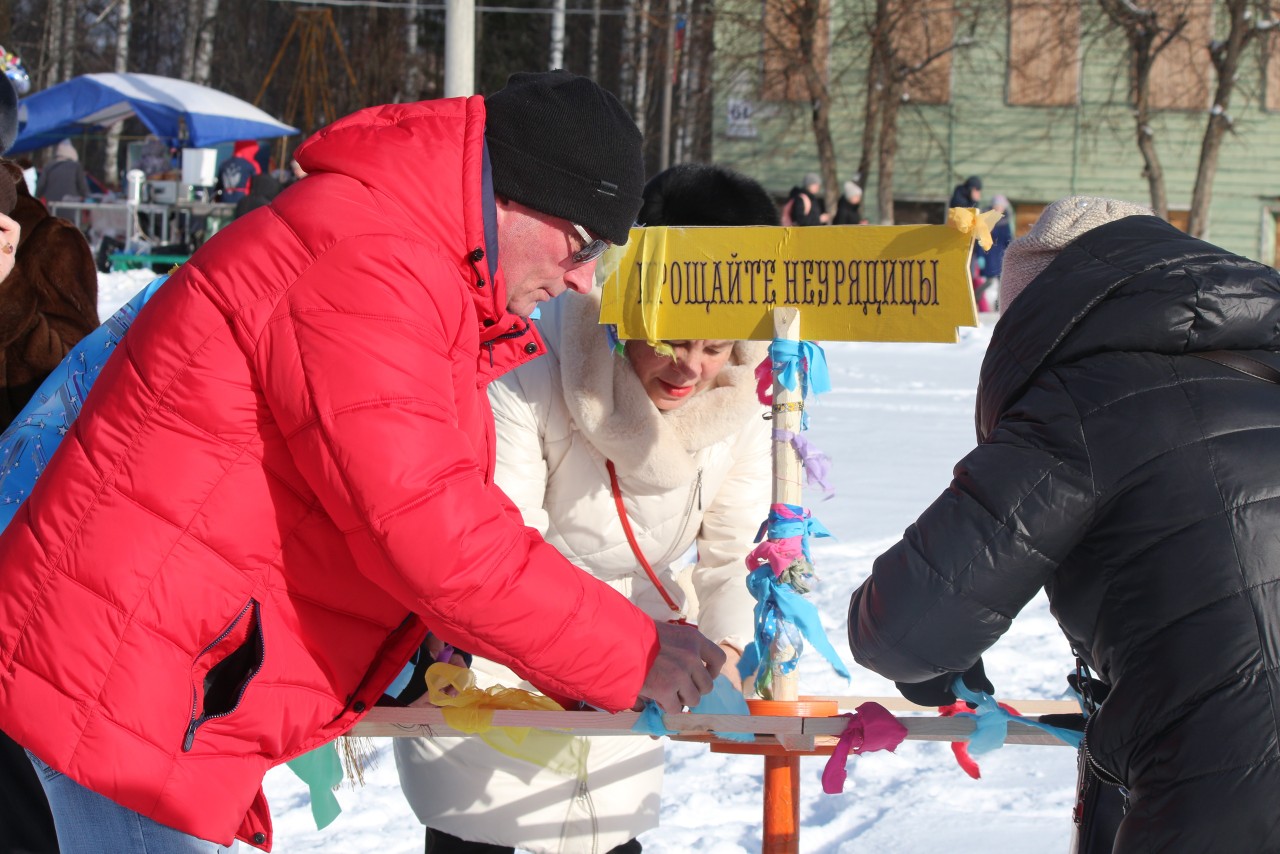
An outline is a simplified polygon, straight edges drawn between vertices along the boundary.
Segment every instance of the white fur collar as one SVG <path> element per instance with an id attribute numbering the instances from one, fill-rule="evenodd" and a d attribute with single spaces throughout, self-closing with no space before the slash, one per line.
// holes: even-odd
<path id="1" fill-rule="evenodd" d="M 762 410 L 756 396 L 755 367 L 768 353 L 765 342 L 736 342 L 730 361 L 717 377 L 714 386 L 691 397 L 683 407 L 668 413 L 660 412 L 650 401 L 640 381 L 626 358 L 611 351 L 605 329 L 599 324 L 600 296 L 598 288 L 589 295 L 565 294 L 560 301 L 561 324 L 558 351 L 564 399 L 573 420 L 595 448 L 614 463 L 621 476 L 660 488 L 673 488 L 689 482 L 695 477 L 695 453 L 738 432 L 750 417 L 760 417 Z"/>

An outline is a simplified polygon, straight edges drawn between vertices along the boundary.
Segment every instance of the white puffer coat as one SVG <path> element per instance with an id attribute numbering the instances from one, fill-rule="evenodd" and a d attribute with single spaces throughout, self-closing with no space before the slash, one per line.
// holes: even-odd
<path id="1" fill-rule="evenodd" d="M 751 639 L 754 602 L 746 588 L 744 558 L 768 512 L 771 484 L 771 437 L 765 409 L 756 399 L 754 368 L 766 355 L 766 345 L 741 341 L 713 387 L 695 395 L 681 408 L 664 414 L 654 407 L 629 362 L 611 350 L 599 317 L 599 295 L 567 294 L 543 308 L 539 326 L 549 352 L 489 386 L 498 436 L 496 481 L 520 508 L 525 520 L 573 562 L 614 586 L 657 620 L 676 618 L 638 563 L 625 536 L 611 490 L 606 460 L 614 462 L 626 511 L 636 539 L 668 593 L 711 640 L 741 648 Z M 396 739 L 396 756 L 405 795 L 424 824 L 470 840 L 517 847 L 540 854 L 602 853 L 657 825 L 663 757 L 661 743 L 639 737 L 591 738 L 586 774 L 573 780 L 500 754 L 477 739 Z M 530 687 L 509 670 L 478 658 L 473 665 L 479 684 Z M 697 559 L 688 575 L 698 605 L 695 610 L 677 580 L 695 547 Z"/>

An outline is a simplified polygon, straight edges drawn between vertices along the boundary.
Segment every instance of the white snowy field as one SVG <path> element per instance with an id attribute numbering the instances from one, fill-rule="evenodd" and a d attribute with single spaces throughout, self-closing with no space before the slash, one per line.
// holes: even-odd
<path id="1" fill-rule="evenodd" d="M 833 459 L 836 496 L 828 501 L 811 492 L 806 503 L 836 538 L 812 541 L 820 585 L 813 595 L 830 638 L 854 676 L 847 684 L 815 653 L 807 650 L 800 667 L 801 693 L 829 695 L 892 695 L 893 684 L 853 664 L 846 642 L 846 610 L 850 593 L 870 572 L 873 562 L 948 484 L 952 466 L 974 445 L 973 394 L 994 317 L 984 317 L 983 327 L 963 330 L 959 344 L 825 344 L 834 390 L 810 403 L 810 440 Z M 1010 746 L 979 758 L 983 777 L 973 781 L 958 768 L 946 743 L 905 742 L 895 754 L 881 752 L 851 759 L 845 793 L 824 795 L 819 781 L 824 759 L 804 758 L 801 769 L 801 851 L 805 854 L 933 854 L 940 850 L 991 850 L 1014 854 L 1067 851 L 1075 775 L 1075 753 L 1066 747 Z M 760 851 L 762 827 L 762 759 L 714 754 L 702 745 L 669 742 L 660 828 L 641 836 L 645 851 L 654 854 L 747 854 Z M 379 740 L 378 762 L 361 789 L 343 788 L 337 793 L 345 811 L 326 830 L 315 830 L 305 787 L 287 768 L 276 768 L 265 780 L 276 831 L 275 851 L 404 854 L 423 851 L 423 832 L 400 793 L 389 740 Z M 984 657 L 999 698 L 1062 698 L 1072 658 L 1041 594 L 1023 611 L 1006 637 Z M 106 274 L 100 278 L 100 313 L 103 320 L 152 278 L 148 272 Z"/>

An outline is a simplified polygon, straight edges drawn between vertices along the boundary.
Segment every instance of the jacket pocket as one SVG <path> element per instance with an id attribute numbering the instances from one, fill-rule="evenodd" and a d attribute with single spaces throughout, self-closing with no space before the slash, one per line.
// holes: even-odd
<path id="1" fill-rule="evenodd" d="M 192 670 L 192 699 L 191 712 L 182 747 L 183 752 L 191 751 L 198 728 L 206 722 L 229 715 L 237 709 L 247 689 L 263 663 L 265 648 L 261 627 L 259 602 L 251 598 L 232 621 L 194 660 Z"/>

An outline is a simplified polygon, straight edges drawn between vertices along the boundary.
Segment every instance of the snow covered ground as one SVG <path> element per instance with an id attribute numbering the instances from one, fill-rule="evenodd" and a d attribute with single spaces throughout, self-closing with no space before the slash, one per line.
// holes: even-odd
<path id="1" fill-rule="evenodd" d="M 831 639 L 854 675 L 849 683 L 834 674 L 816 652 L 807 651 L 800 668 L 801 693 L 831 695 L 893 695 L 893 684 L 853 664 L 844 636 L 849 593 L 869 574 L 874 558 L 887 548 L 949 482 L 952 467 L 974 443 L 973 402 L 978 372 L 994 318 L 985 318 L 982 328 L 963 330 L 959 344 L 826 344 L 834 391 L 812 402 L 809 439 L 833 459 L 837 495 L 828 502 L 811 493 L 806 502 L 837 539 L 815 540 L 812 549 L 821 584 L 813 595 Z M 801 851 L 805 854 L 933 854 L 940 850 L 994 850 L 1013 854 L 1067 851 L 1075 775 L 1075 753 L 1065 747 L 1009 746 L 980 758 L 983 779 L 971 780 L 957 767 L 946 743 L 905 742 L 895 754 L 877 753 L 851 760 L 845 793 L 831 797 L 820 790 L 821 758 L 801 760 Z M 669 742 L 661 827 L 640 837 L 646 851 L 655 854 L 748 854 L 759 851 L 762 828 L 762 759 L 711 753 L 702 745 Z M 423 850 L 423 832 L 400 793 L 389 740 L 381 740 L 377 763 L 363 788 L 338 791 L 345 812 L 324 831 L 315 830 L 304 785 L 286 768 L 275 769 L 265 781 L 276 829 L 275 852 L 416 853 Z M 999 698 L 1061 698 L 1072 658 L 1041 594 L 1024 610 L 1007 636 L 984 659 Z M 99 308 L 104 319 L 151 279 L 151 273 L 137 271 L 102 276 Z"/>

